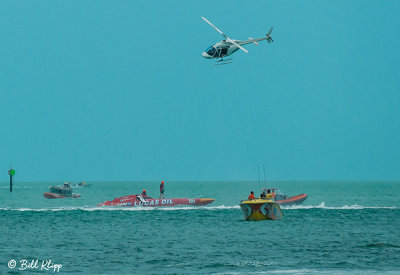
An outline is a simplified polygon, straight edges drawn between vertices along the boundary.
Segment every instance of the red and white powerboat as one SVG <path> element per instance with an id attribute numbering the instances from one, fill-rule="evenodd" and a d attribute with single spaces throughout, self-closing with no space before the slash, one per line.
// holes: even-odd
<path id="1" fill-rule="evenodd" d="M 289 197 L 285 198 L 287 199 L 276 200 L 276 204 L 277 203 L 284 206 L 287 205 L 295 205 L 303 203 L 303 201 L 307 199 L 307 194 L 300 194 L 295 196 Z"/>
<path id="2" fill-rule="evenodd" d="M 301 194 L 290 197 L 286 195 L 285 195 L 277 188 L 264 188 L 263 191 L 267 191 L 268 189 L 271 191 L 276 203 L 283 206 L 294 205 L 300 204 L 304 202 L 303 201 L 307 199 L 307 194 Z"/>
<path id="3" fill-rule="evenodd" d="M 130 207 L 166 207 L 186 205 L 191 206 L 201 206 L 206 205 L 212 203 L 215 199 L 201 198 L 170 198 L 156 199 L 148 196 L 140 195 L 130 195 L 126 196 L 120 197 L 111 201 L 107 201 L 98 205 L 99 206 L 107 206 Z"/>

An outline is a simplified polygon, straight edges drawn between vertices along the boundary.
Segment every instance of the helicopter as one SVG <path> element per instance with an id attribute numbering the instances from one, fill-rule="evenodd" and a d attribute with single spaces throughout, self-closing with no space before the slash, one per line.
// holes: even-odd
<path id="1" fill-rule="evenodd" d="M 232 63 L 231 60 L 233 59 L 223 59 L 226 57 L 233 54 L 240 49 L 246 53 L 249 51 L 241 46 L 252 43 L 258 46 L 257 42 L 265 40 L 269 43 L 273 42 L 271 35 L 273 28 L 272 26 L 269 31 L 265 37 L 254 39 L 251 37 L 249 37 L 249 40 L 235 40 L 230 38 L 226 35 L 219 29 L 204 17 L 200 17 L 207 23 L 221 34 L 225 39 L 207 48 L 202 54 L 203 57 L 209 59 L 218 59 L 217 62 L 222 62 L 215 65 L 220 65 Z"/>

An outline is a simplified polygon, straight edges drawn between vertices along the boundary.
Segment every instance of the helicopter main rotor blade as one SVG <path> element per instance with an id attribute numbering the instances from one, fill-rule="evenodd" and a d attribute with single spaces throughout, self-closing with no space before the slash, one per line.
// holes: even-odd
<path id="1" fill-rule="evenodd" d="M 201 17 L 202 19 L 215 29 L 223 36 L 226 40 L 227 41 L 233 44 L 239 48 L 243 51 L 247 53 L 248 53 L 248 51 L 237 43 L 228 37 L 219 29 L 204 17 Z"/>
<path id="2" fill-rule="evenodd" d="M 214 25 L 204 17 L 201 17 L 202 19 L 215 29 L 223 36 L 226 38 L 228 38 L 225 34 Z"/>
<path id="3" fill-rule="evenodd" d="M 248 50 L 247 50 L 234 41 L 228 37 L 227 36 L 227 41 L 233 44 L 239 48 L 246 53 L 248 53 Z"/>

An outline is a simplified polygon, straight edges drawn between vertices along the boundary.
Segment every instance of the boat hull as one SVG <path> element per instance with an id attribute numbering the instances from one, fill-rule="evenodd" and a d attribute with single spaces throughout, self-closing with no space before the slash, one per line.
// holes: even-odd
<path id="1" fill-rule="evenodd" d="M 43 196 L 48 199 L 66 198 L 80 198 L 80 195 L 78 194 L 73 194 L 71 197 L 67 196 L 63 196 L 59 194 L 51 193 L 44 193 Z"/>
<path id="2" fill-rule="evenodd" d="M 276 201 L 279 205 L 287 206 L 290 205 L 294 205 L 303 203 L 303 201 L 307 199 L 307 194 L 301 194 L 288 198 L 288 199 Z"/>
<path id="3" fill-rule="evenodd" d="M 275 202 L 271 200 L 266 200 L 256 199 L 258 200 L 247 201 L 243 201 L 240 205 L 244 219 L 247 221 L 271 220 L 277 220 L 282 218 L 283 214 L 281 210 L 279 205 Z"/>
<path id="4" fill-rule="evenodd" d="M 141 200 L 135 195 L 130 195 L 132 196 L 127 196 L 113 199 L 115 200 L 105 202 L 98 205 L 99 206 L 107 206 L 130 207 L 167 207 L 184 205 L 195 206 L 199 206 L 206 205 L 212 203 L 215 199 L 199 198 L 176 198 L 158 199 L 150 198 Z"/>

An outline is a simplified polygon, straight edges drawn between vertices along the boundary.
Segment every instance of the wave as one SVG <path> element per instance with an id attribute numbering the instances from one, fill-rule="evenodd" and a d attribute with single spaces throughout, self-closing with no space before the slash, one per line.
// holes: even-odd
<path id="1" fill-rule="evenodd" d="M 176 211 L 199 210 L 212 211 L 219 210 L 223 210 L 240 209 L 239 205 L 228 206 L 222 205 L 217 206 L 186 206 L 164 207 L 115 207 L 93 206 L 70 207 L 66 206 L 62 207 L 44 208 L 12 208 L 10 207 L 0 208 L 0 211 L 18 211 L 22 212 L 24 211 L 41 212 L 50 211 L 48 212 L 67 211 L 135 211 Z M 282 206 L 282 210 L 302 210 L 315 209 L 338 210 L 352 210 L 375 209 L 400 209 L 400 207 L 392 206 L 368 206 L 354 205 L 332 206 L 326 206 L 324 201 L 320 205 L 302 205 Z"/>
<path id="2" fill-rule="evenodd" d="M 358 274 L 394 274 L 398 274 L 398 271 L 390 271 L 374 270 L 368 269 L 367 271 L 362 269 L 359 270 L 355 269 L 350 270 L 336 269 L 278 269 L 276 270 L 271 270 L 252 272 L 255 274 L 297 274 L 301 275 L 310 274 L 329 274 L 327 275 L 334 274 L 349 274 L 353 275 Z M 229 272 L 215 273 L 218 274 L 227 274 L 231 275 L 248 274 L 248 272 L 235 271 Z"/>
<path id="3" fill-rule="evenodd" d="M 27 186 L 17 186 L 13 185 L 13 190 L 18 189 L 33 189 L 33 187 Z M 9 189 L 9 186 L 1 186 L 0 189 Z"/>
<path id="4" fill-rule="evenodd" d="M 235 209 L 239 209 L 239 206 L 228 206 L 223 205 L 219 206 L 204 206 L 192 207 L 194 206 L 187 207 L 183 206 L 173 207 L 93 207 L 89 206 L 77 207 L 67 207 L 45 208 L 37 208 L 39 209 L 31 208 L 10 208 L 8 207 L 4 208 L 0 208 L 0 211 L 18 211 L 22 212 L 26 211 L 39 212 L 43 212 L 50 211 L 48 212 L 67 211 L 126 211 L 169 211 L 192 210 L 212 210 L 210 211 L 216 210 Z"/>
<path id="5" fill-rule="evenodd" d="M 400 209 L 400 207 L 392 206 L 363 206 L 355 204 L 355 205 L 332 206 L 326 206 L 324 201 L 322 203 L 316 206 L 310 205 L 298 205 L 286 206 L 282 206 L 282 209 L 288 210 L 307 209 L 319 209 L 338 210 L 353 210 L 374 209 Z"/>
<path id="6" fill-rule="evenodd" d="M 365 245 L 366 248 L 400 248 L 400 245 L 389 243 L 373 243 Z"/>

